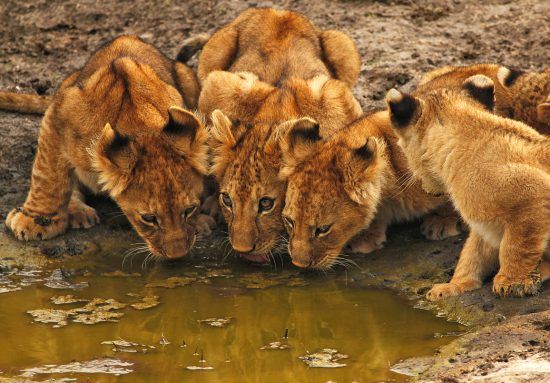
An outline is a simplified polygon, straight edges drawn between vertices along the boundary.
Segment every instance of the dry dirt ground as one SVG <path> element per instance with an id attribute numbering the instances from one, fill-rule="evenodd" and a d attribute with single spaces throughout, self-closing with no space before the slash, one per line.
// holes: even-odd
<path id="1" fill-rule="evenodd" d="M 444 65 L 495 62 L 522 69 L 541 69 L 548 64 L 550 45 L 550 1 L 544 0 L 496 1 L 414 1 L 410 0 L 382 1 L 342 1 L 320 0 L 271 2 L 267 1 L 196 1 L 144 0 L 97 2 L 91 0 L 73 1 L 44 0 L 27 2 L 4 0 L 0 2 L 0 89 L 51 94 L 66 75 L 83 64 L 91 52 L 119 34 L 135 34 L 156 45 L 168 55 L 174 57 L 184 39 L 197 33 L 212 32 L 248 7 L 270 6 L 295 10 L 307 15 L 321 28 L 336 28 L 348 32 L 356 41 L 362 57 L 362 71 L 355 92 L 365 111 L 382 106 L 384 93 L 392 86 L 411 91 L 425 71 Z M 550 296 L 548 283 L 544 293 L 535 298 L 520 300 L 498 300 L 491 295 L 488 287 L 437 306 L 428 306 L 456 319 L 478 326 L 516 316 L 512 321 L 460 340 L 431 362 L 424 375 L 426 380 L 454 382 L 490 376 L 509 359 L 522 358 L 521 347 L 515 348 L 516 342 L 500 335 L 523 327 L 528 348 L 537 349 L 531 354 L 550 356 L 548 345 L 540 340 L 550 337 L 548 313 Z M 459 239 L 425 244 L 416 231 L 409 235 L 406 227 L 401 242 L 399 235 L 386 250 L 372 256 L 365 284 L 377 284 L 398 289 L 411 296 L 420 296 L 434 280 L 443 281 L 449 277 L 463 242 Z M 0 222 L 10 208 L 22 204 L 26 194 L 40 117 L 0 112 Z M 76 233 L 45 245 L 36 245 L 39 256 L 32 261 L 40 263 L 44 255 L 53 257 L 82 253 L 79 241 L 91 236 L 96 241 L 112 227 L 103 225 L 90 234 Z M 11 250 L 10 257 L 0 254 L 4 261 L 29 251 L 10 239 L 1 228 L 0 237 L 0 253 Z M 484 355 L 463 347 L 466 343 L 483 336 L 503 338 L 503 343 L 485 342 Z M 495 349 L 509 349 L 509 354 L 495 363 Z M 535 376 L 517 381 L 537 381 Z M 418 247 L 415 252 L 408 251 L 412 244 Z M 522 314 L 535 313 L 538 319 Z M 466 372 L 459 376 L 455 374 L 458 370 Z M 104 219 L 106 210 L 99 209 Z"/>

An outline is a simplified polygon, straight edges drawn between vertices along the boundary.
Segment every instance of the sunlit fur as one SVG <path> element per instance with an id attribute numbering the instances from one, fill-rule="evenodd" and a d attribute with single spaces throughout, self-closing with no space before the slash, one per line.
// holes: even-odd
<path id="1" fill-rule="evenodd" d="M 450 283 L 436 284 L 428 294 L 429 299 L 436 300 L 478 288 L 482 285 L 483 279 L 498 269 L 493 282 L 493 290 L 496 294 L 521 296 L 535 294 L 541 286 L 541 280 L 550 277 L 550 252 L 548 247 L 550 235 L 550 139 L 522 123 L 495 115 L 482 106 L 487 94 L 494 96 L 494 82 L 486 76 L 476 75 L 465 80 L 461 88 L 439 89 L 425 92 L 414 97 L 415 102 L 409 104 L 415 117 L 407 122 L 399 124 L 399 115 L 393 118 L 395 130 L 399 137 L 399 143 L 405 152 L 414 173 L 420 179 L 424 188 L 430 192 L 447 192 L 471 230 Z M 387 98 L 390 106 L 398 104 L 402 97 L 392 90 Z"/>
<path id="2" fill-rule="evenodd" d="M 490 78 L 495 85 L 495 113 L 504 117 L 512 118 L 525 123 L 543 134 L 550 134 L 550 69 L 545 69 L 539 72 L 524 72 L 508 68 L 495 64 L 476 64 L 469 66 L 448 66 L 436 69 L 426 74 L 419 83 L 417 92 L 430 91 L 445 88 L 460 88 L 465 80 L 474 75 L 484 75 Z"/>
<path id="3" fill-rule="evenodd" d="M 98 221 L 96 212 L 85 204 L 78 189 L 81 183 L 92 191 L 108 193 L 118 204 L 134 227 L 143 238 L 153 254 L 168 257 L 178 257 L 187 253 L 196 238 L 192 217 L 184 222 L 182 214 L 188 207 L 199 203 L 203 176 L 206 172 L 206 147 L 207 133 L 201 121 L 190 112 L 182 108 L 196 105 L 197 83 L 189 69 L 168 59 L 153 47 L 135 37 L 125 36 L 118 38 L 94 54 L 84 67 L 65 80 L 53 99 L 42 122 L 37 153 L 32 172 L 31 190 L 22 208 L 13 210 L 8 216 L 6 223 L 18 238 L 26 240 L 50 238 L 62 233 L 70 226 L 77 228 L 90 226 Z M 158 225 L 146 225 L 141 218 L 141 214 L 155 214 Z"/>
<path id="4" fill-rule="evenodd" d="M 294 220 L 295 228 L 287 228 L 290 233 L 289 251 L 295 264 L 302 267 L 329 268 L 336 262 L 348 243 L 352 252 L 367 253 L 381 247 L 386 237 L 386 227 L 392 222 L 407 220 L 423 215 L 444 203 L 444 198 L 429 195 L 422 190 L 419 183 L 411 176 L 406 161 L 391 127 L 387 112 L 378 112 L 365 117 L 326 140 L 296 148 L 289 147 L 287 139 L 280 140 L 285 164 L 279 175 L 288 182 L 285 207 L 282 215 Z M 331 225 L 330 232 L 315 238 L 314 229 L 325 225 Z M 365 145 L 373 152 L 369 158 L 356 151 Z"/>
<path id="5" fill-rule="evenodd" d="M 204 47 L 199 60 L 199 78 L 203 85 L 198 107 L 205 116 L 212 116 L 211 129 L 213 154 L 212 172 L 218 181 L 220 191 L 229 195 L 233 203 L 232 209 L 222 204 L 222 212 L 228 224 L 231 244 L 236 251 L 266 257 L 276 246 L 285 230 L 280 215 L 284 202 L 286 182 L 278 178 L 280 164 L 280 151 L 277 142 L 279 129 L 290 120 L 308 116 L 319 122 L 322 133 L 328 135 L 359 117 L 362 112 L 349 87 L 355 83 L 359 69 L 359 57 L 354 44 L 344 33 L 336 31 L 321 31 L 315 28 L 307 18 L 293 12 L 268 9 L 253 9 L 244 12 L 235 20 L 218 31 Z M 259 201 L 263 196 L 275 199 L 272 211 L 259 212 Z"/>

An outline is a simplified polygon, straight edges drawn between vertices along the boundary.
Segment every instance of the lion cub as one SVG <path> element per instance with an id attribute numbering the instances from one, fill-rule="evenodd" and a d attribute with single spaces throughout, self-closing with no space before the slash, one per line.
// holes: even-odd
<path id="1" fill-rule="evenodd" d="M 482 75 L 476 75 L 464 80 L 462 88 L 438 89 L 411 96 L 393 89 L 388 92 L 387 98 L 392 124 L 414 174 L 421 180 L 422 186 L 428 193 L 447 193 L 471 230 L 450 283 L 437 284 L 426 295 L 432 301 L 481 287 L 484 278 L 500 263 L 500 268 L 493 281 L 493 291 L 500 296 L 521 296 L 535 294 L 541 285 L 541 277 L 538 267 L 542 260 L 543 279 L 549 274 L 550 204 L 550 139 L 520 122 L 494 115 L 489 111 L 493 108 L 495 88 L 492 79 Z"/>
<path id="2" fill-rule="evenodd" d="M 367 253 L 381 248 L 386 239 L 386 229 L 391 223 L 412 220 L 445 205 L 447 198 L 429 195 L 422 190 L 419 182 L 412 178 L 404 155 L 397 143 L 387 112 L 381 111 L 364 117 L 324 140 L 320 136 L 315 121 L 305 121 L 286 130 L 280 142 L 284 164 L 279 175 L 288 182 L 283 218 L 290 237 L 288 249 L 295 266 L 326 269 L 339 264 L 345 264 L 347 259 L 339 257 L 347 244 L 352 253 Z M 451 214 L 451 225 L 440 225 L 440 238 L 459 234 L 455 217 Z"/>
<path id="3" fill-rule="evenodd" d="M 79 187 L 84 185 L 94 192 L 106 192 L 116 201 L 135 229 L 145 241 L 153 254 L 173 258 L 185 255 L 195 242 L 195 213 L 198 205 L 207 164 L 206 131 L 200 120 L 184 108 L 195 105 L 199 85 L 190 69 L 167 58 L 154 47 L 133 36 L 121 36 L 95 53 L 84 66 L 66 79 L 51 101 L 20 106 L 19 110 L 40 112 L 40 107 L 48 105 L 39 134 L 38 148 L 32 171 L 31 188 L 24 205 L 11 211 L 6 220 L 7 226 L 19 240 L 49 239 L 62 233 L 69 228 L 89 228 L 100 221 L 94 209 L 86 205 Z M 18 95 L 1 93 L 0 99 L 17 105 Z M 22 96 L 22 105 L 29 98 Z"/>
<path id="4" fill-rule="evenodd" d="M 299 123 L 307 116 L 319 121 L 321 135 L 328 135 L 359 117 L 362 112 L 350 89 L 359 74 L 359 56 L 353 41 L 342 32 L 317 30 L 308 19 L 294 12 L 269 9 L 252 9 L 244 12 L 233 21 L 215 33 L 204 47 L 199 59 L 198 75 L 203 87 L 199 101 L 199 110 L 212 119 L 213 172 L 219 184 L 221 209 L 229 228 L 229 239 L 234 250 L 250 260 L 266 262 L 285 232 L 281 214 L 287 184 L 277 176 L 281 165 L 277 131 Z"/>
<path id="5" fill-rule="evenodd" d="M 541 133 L 550 135 L 550 68 L 539 72 L 526 72 L 514 70 L 495 64 L 476 64 L 469 66 L 448 66 L 436 69 L 426 74 L 419 83 L 417 91 L 425 91 L 453 87 L 461 87 L 465 80 L 474 75 L 484 75 L 490 78 L 495 84 L 495 103 L 494 112 L 499 115 L 515 119 L 523 122 L 534 128 Z"/>

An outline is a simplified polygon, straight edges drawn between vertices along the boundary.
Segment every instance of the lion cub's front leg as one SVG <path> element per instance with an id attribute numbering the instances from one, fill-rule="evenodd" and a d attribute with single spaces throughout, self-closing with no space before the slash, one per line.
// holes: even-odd
<path id="1" fill-rule="evenodd" d="M 68 162 L 60 152 L 59 144 L 64 141 L 50 121 L 49 110 L 44 118 L 40 132 L 36 157 L 33 166 L 30 191 L 23 206 L 12 210 L 7 216 L 6 225 L 19 240 L 31 240 L 52 238 L 66 231 L 69 225 L 69 219 L 68 206 L 72 188 L 72 180 L 70 166 Z"/>
<path id="2" fill-rule="evenodd" d="M 493 292 L 502 297 L 511 296 L 521 297 L 536 294 L 540 289 L 542 282 L 539 267 L 548 244 L 550 233 L 550 224 L 547 224 L 546 217 L 537 217 L 533 222 L 527 223 L 520 221 L 514 225 L 505 229 L 500 248 L 499 260 L 500 262 L 500 269 L 493 281 Z"/>
<path id="3" fill-rule="evenodd" d="M 435 284 L 427 294 L 427 298 L 432 301 L 458 295 L 464 292 L 476 289 L 482 286 L 483 279 L 492 269 L 496 267 L 498 259 L 498 249 L 491 246 L 484 241 L 476 232 L 472 230 L 463 248 L 453 276 L 449 283 L 445 283 Z"/>

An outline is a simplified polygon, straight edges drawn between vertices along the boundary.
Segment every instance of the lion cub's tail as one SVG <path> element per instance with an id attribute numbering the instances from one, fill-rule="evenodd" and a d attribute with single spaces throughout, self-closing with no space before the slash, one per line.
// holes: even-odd
<path id="1" fill-rule="evenodd" d="M 211 35 L 204 33 L 185 39 L 182 44 L 182 47 L 177 55 L 176 60 L 177 61 L 185 64 L 195 53 L 202 49 L 209 39 Z"/>
<path id="2" fill-rule="evenodd" d="M 35 114 L 43 114 L 51 103 L 52 97 L 50 96 L 45 96 L 7 92 L 0 92 L 0 109 L 3 110 Z"/>

